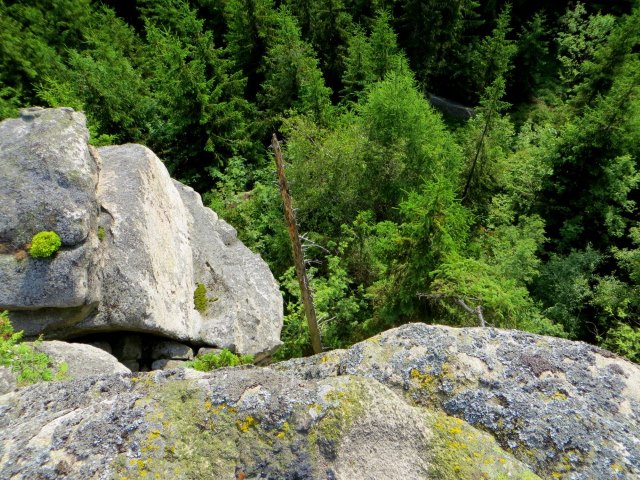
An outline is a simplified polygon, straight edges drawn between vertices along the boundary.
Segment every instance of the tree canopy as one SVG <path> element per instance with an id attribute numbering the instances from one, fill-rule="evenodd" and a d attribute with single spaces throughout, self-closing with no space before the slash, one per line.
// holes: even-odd
<path id="1" fill-rule="evenodd" d="M 207 203 L 236 227 L 242 240 L 265 258 L 280 281 L 287 306 L 281 359 L 311 352 L 278 194 L 269 142 L 274 131 L 281 139 L 325 348 L 343 347 L 384 329 L 411 321 L 513 328 L 598 343 L 638 362 L 640 329 L 640 6 L 630 0 L 579 2 L 359 0 L 139 0 L 128 2 L 81 0 L 0 0 L 0 119 L 12 117 L 24 106 L 69 106 L 86 112 L 93 145 L 132 142 L 145 143 L 160 156 L 173 176 L 201 191 Z M 431 94 L 453 108 L 438 110 Z"/>

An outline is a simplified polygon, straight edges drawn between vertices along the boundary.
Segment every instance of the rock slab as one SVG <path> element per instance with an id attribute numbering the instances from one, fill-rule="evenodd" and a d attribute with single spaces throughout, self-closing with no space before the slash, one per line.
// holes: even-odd
<path id="1" fill-rule="evenodd" d="M 482 328 L 457 328 L 411 324 L 384 333 L 349 349 L 331 352 L 324 356 L 293 360 L 276 365 L 276 369 L 286 371 L 302 379 L 352 375 L 375 379 L 400 394 L 411 404 L 424 406 L 463 420 L 476 428 L 491 433 L 504 449 L 526 463 L 542 478 L 563 478 L 575 480 L 602 479 L 640 479 L 640 367 L 607 351 L 591 345 L 517 331 Z"/>
<path id="2" fill-rule="evenodd" d="M 97 228 L 98 203 L 95 194 L 98 178 L 98 165 L 90 153 L 84 115 L 69 109 L 44 110 L 28 109 L 19 119 L 0 121 L 0 279 L 0 308 L 15 310 L 58 309 L 70 309 L 95 303 L 98 297 L 95 257 L 97 240 L 92 232 Z M 33 235 L 44 230 L 54 230 L 61 236 L 62 248 L 52 259 L 33 259 L 27 257 L 28 246 Z M 64 315 L 60 315 L 60 322 L 65 322 Z M 41 326 L 48 327 L 46 320 Z"/>
<path id="3" fill-rule="evenodd" d="M 375 380 L 353 376 L 338 377 L 306 381 L 268 369 L 247 368 L 221 370 L 208 374 L 182 370 L 148 373 L 143 376 L 115 375 L 59 385 L 39 385 L 0 398 L 0 474 L 2 478 L 97 479 L 124 478 L 200 478 L 383 479 L 459 478 L 463 480 L 482 478 L 539 479 L 524 464 L 499 448 L 492 438 L 456 419 L 407 404 L 395 393 Z M 448 450 L 452 435 L 466 439 L 467 445 L 459 458 L 450 459 Z"/>
<path id="4" fill-rule="evenodd" d="M 455 480 L 502 479 L 640 479 L 640 367 L 594 346 L 514 331 L 466 329 L 411 324 L 387 332 L 347 349 L 285 362 L 267 368 L 239 367 L 203 373 L 188 369 L 102 376 L 61 383 L 35 385 L 0 397 L 0 478 L 97 479 L 122 478 L 150 478 L 421 479 Z"/>

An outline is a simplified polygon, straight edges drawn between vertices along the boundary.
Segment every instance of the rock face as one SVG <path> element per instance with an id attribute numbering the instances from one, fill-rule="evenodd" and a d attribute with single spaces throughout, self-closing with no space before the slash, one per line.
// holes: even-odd
<path id="1" fill-rule="evenodd" d="M 260 352 L 259 345 L 280 345 L 279 339 L 282 313 L 282 300 L 274 301 L 274 283 L 272 275 L 264 275 L 265 265 L 260 256 L 253 254 L 237 239 L 235 230 L 210 209 L 204 208 L 200 196 L 192 189 L 174 180 L 174 184 L 186 207 L 188 230 L 192 245 L 193 269 L 196 282 L 206 287 L 207 308 L 199 314 L 195 336 L 203 339 L 204 343 L 243 352 L 254 353 Z M 269 322 L 263 319 L 279 319 L 280 323 Z"/>
<path id="2" fill-rule="evenodd" d="M 84 116 L 69 109 L 49 110 L 29 109 L 20 118 L 0 122 L 0 279 L 0 307 L 12 310 L 61 309 L 58 322 L 63 323 L 77 312 L 71 310 L 94 304 L 99 294 L 96 283 L 95 250 L 98 243 L 94 233 L 97 226 L 98 205 L 95 194 L 98 177 L 98 168 L 89 151 L 87 130 L 84 126 Z M 19 261 L 34 234 L 44 230 L 54 230 L 61 236 L 62 248 L 52 260 L 32 259 Z M 49 322 L 47 317 L 42 323 L 45 329 Z"/>
<path id="3" fill-rule="evenodd" d="M 450 480 L 507 479 L 640 479 L 640 367 L 589 345 L 517 332 L 486 329 L 461 329 L 413 324 L 392 330 L 345 350 L 277 364 L 267 368 L 242 367 L 206 373 L 184 370 L 103 376 L 69 382 L 37 385 L 0 397 L 0 478 L 97 479 L 123 478 L 424 479 Z"/>
<path id="4" fill-rule="evenodd" d="M 264 354 L 278 346 L 282 319 L 282 299 L 277 285 L 266 264 L 238 241 L 235 230 L 202 205 L 198 194 L 170 178 L 162 162 L 148 149 L 139 145 L 104 147 L 96 150 L 89 146 L 84 116 L 69 109 L 29 109 L 21 118 L 0 123 L 0 279 L 0 310 L 8 308 L 13 325 L 27 335 L 44 334 L 52 338 L 66 338 L 98 332 L 128 331 L 151 334 L 186 342 L 199 346 L 226 347 L 241 353 Z M 26 254 L 27 245 L 33 234 L 43 230 L 55 230 L 62 238 L 62 249 L 50 259 L 33 259 Z M 199 284 L 205 285 L 206 308 L 195 310 L 194 292 Z"/>

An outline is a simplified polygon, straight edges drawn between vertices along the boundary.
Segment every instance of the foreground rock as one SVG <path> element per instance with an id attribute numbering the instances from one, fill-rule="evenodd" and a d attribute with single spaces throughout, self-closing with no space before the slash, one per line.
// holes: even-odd
<path id="1" fill-rule="evenodd" d="M 182 372 L 150 374 L 146 377 L 113 376 L 55 385 L 38 385 L 11 396 L 0 397 L 0 437 L 3 447 L 0 469 L 3 478 L 60 478 L 77 479 L 100 478 L 201 478 L 224 479 L 248 478 L 347 479 L 358 478 L 381 479 L 459 478 L 474 479 L 483 474 L 490 478 L 535 479 L 528 468 L 498 446 L 491 437 L 454 418 L 407 404 L 391 390 L 374 380 L 352 376 L 303 381 L 283 373 L 254 368 L 226 370 L 204 375 Z"/>
<path id="2" fill-rule="evenodd" d="M 224 369 L 206 375 L 190 370 L 96 377 L 72 382 L 37 385 L 0 397 L 0 478 L 124 478 L 447 479 L 640 479 L 640 368 L 593 346 L 516 332 L 484 329 L 456 329 L 415 324 L 392 330 L 346 350 L 261 368 Z"/>
<path id="3" fill-rule="evenodd" d="M 225 348 L 256 355 L 267 354 L 280 344 L 279 336 L 282 325 L 282 298 L 277 285 L 265 262 L 246 248 L 236 237 L 235 230 L 202 205 L 199 194 L 172 180 L 162 162 L 148 149 L 139 145 L 126 145 L 94 149 L 87 144 L 88 136 L 84 115 L 69 109 L 28 109 L 20 118 L 0 122 L 0 307 L 8 310 L 14 327 L 29 336 L 41 335 L 62 339 L 100 332 L 126 331 L 149 334 L 202 346 Z M 54 230 L 62 237 L 62 248 L 51 259 L 33 259 L 27 255 L 28 243 L 33 235 L 42 230 Z M 195 308 L 194 293 L 200 284 L 202 306 Z"/>
<path id="4" fill-rule="evenodd" d="M 275 368 L 289 372 L 300 378 L 327 378 L 340 375 L 360 376 L 377 380 L 401 395 L 412 405 L 421 405 L 464 420 L 475 427 L 491 433 L 501 446 L 532 467 L 543 478 L 598 479 L 618 479 L 640 478 L 640 367 L 609 352 L 587 344 L 515 331 L 475 328 L 460 329 L 412 324 L 388 332 L 356 345 L 349 350 L 332 352 L 320 358 L 298 359 L 279 364 Z"/>

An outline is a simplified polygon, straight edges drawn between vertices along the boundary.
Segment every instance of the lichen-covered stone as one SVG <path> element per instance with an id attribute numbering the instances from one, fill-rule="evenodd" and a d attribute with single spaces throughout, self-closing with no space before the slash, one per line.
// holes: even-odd
<path id="1" fill-rule="evenodd" d="M 245 367 L 225 368 L 206 374 L 188 369 L 96 377 L 70 382 L 34 385 L 0 397 L 0 478 L 187 478 L 392 479 L 476 480 L 481 479 L 640 479 L 639 451 L 640 367 L 587 344 L 505 330 L 466 329 L 410 324 L 387 332 L 347 349 L 281 363 L 267 368 Z"/>
<path id="2" fill-rule="evenodd" d="M 426 478 L 475 480 L 481 478 L 538 479 L 524 464 L 500 449 L 491 437 L 456 419 L 411 405 L 376 380 L 351 375 L 308 382 L 271 369 L 246 368 L 221 369 L 207 374 L 186 370 L 135 375 L 114 375 L 56 384 L 40 384 L 0 397 L 0 474 L 2 478 L 100 479 L 169 478 L 173 479 L 208 478 L 363 479 L 389 479 Z M 455 451 L 451 456 L 442 452 L 453 447 Z"/>
<path id="3" fill-rule="evenodd" d="M 334 351 L 324 355 L 284 362 L 274 367 L 302 378 L 327 378 L 339 375 L 356 375 L 375 379 L 400 394 L 413 405 L 421 405 L 451 415 L 493 435 L 503 448 L 531 466 L 543 478 L 565 478 L 575 480 L 640 478 L 640 367 L 599 348 L 584 343 L 534 335 L 518 331 L 475 328 L 461 329 L 420 324 L 411 324 L 387 332 L 342 351 Z"/>
<path id="4" fill-rule="evenodd" d="M 0 122 L 0 280 L 0 308 L 15 310 L 66 309 L 89 305 L 97 301 L 95 251 L 98 241 L 91 234 L 96 224 L 98 209 L 95 193 L 98 177 L 98 165 L 90 153 L 84 115 L 69 109 L 46 110 L 34 108 L 23 111 L 21 117 Z M 35 234 L 44 231 L 55 231 L 61 240 L 62 248 L 53 258 L 40 259 L 27 256 L 27 246 Z M 34 322 L 23 322 L 27 334 L 34 334 Z"/>

